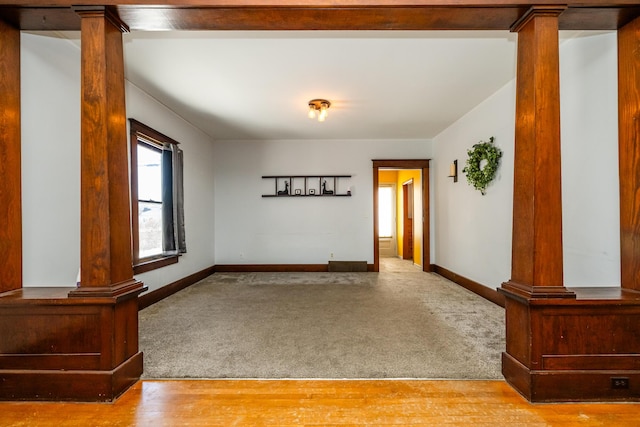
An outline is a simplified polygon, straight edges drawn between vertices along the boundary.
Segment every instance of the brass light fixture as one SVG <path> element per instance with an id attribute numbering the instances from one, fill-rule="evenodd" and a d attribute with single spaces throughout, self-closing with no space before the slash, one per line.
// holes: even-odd
<path id="1" fill-rule="evenodd" d="M 314 99 L 308 102 L 309 109 L 308 116 L 311 119 L 317 118 L 319 122 L 324 122 L 328 114 L 328 110 L 331 104 L 328 100 L 322 99 Z"/>

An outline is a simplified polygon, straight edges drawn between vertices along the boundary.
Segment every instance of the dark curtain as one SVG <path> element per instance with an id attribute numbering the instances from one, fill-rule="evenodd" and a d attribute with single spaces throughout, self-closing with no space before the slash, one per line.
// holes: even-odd
<path id="1" fill-rule="evenodd" d="M 172 150 L 170 148 L 162 150 L 162 203 L 163 245 L 163 250 L 165 254 L 176 253 L 176 247 L 174 221 L 174 182 Z"/>
<path id="2" fill-rule="evenodd" d="M 185 236 L 184 213 L 183 168 L 183 152 L 176 146 L 171 144 L 162 151 L 162 174 L 163 208 L 162 212 L 163 228 L 163 250 L 165 254 L 169 254 L 186 253 L 186 241 Z"/>
<path id="3" fill-rule="evenodd" d="M 177 249 L 179 253 L 187 253 L 186 245 L 184 211 L 184 199 L 183 176 L 183 151 L 174 146 L 174 168 L 174 190 L 175 219 L 176 241 Z"/>

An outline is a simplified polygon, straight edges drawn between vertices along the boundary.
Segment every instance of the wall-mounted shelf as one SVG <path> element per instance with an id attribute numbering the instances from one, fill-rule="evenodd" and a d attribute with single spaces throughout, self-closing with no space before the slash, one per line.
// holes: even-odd
<path id="1" fill-rule="evenodd" d="M 270 194 L 263 194 L 262 197 L 351 197 L 351 188 L 344 183 L 343 179 L 347 178 L 351 178 L 351 175 L 274 175 L 272 176 L 262 176 L 262 179 L 274 179 L 274 193 Z"/>

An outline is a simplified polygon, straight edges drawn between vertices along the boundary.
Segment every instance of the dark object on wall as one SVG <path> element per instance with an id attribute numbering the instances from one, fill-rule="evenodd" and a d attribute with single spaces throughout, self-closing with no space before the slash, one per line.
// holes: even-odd
<path id="1" fill-rule="evenodd" d="M 322 185 L 322 194 L 325 195 L 333 195 L 334 193 L 334 191 L 332 190 L 327 190 L 327 185 L 326 180 L 323 180 Z"/>
<path id="2" fill-rule="evenodd" d="M 288 181 L 285 181 L 285 189 L 281 191 L 277 191 L 277 194 L 278 196 L 289 195 L 289 185 Z"/>

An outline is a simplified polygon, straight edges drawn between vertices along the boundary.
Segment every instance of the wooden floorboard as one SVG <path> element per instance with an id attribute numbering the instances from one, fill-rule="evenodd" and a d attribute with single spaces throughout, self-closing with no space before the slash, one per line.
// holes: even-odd
<path id="1" fill-rule="evenodd" d="M 640 404 L 625 403 L 607 404 L 530 404 L 503 381 L 356 380 L 145 380 L 137 383 L 114 403 L 62 403 L 0 402 L 0 425 L 5 426 L 238 426 L 360 426 L 364 425 L 483 426 L 640 426 Z"/>

